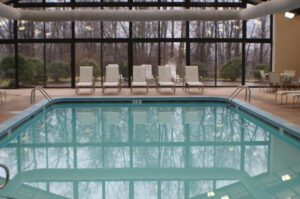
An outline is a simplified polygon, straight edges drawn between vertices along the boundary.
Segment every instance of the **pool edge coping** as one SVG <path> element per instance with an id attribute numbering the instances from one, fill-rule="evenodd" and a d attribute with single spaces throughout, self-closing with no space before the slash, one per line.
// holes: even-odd
<path id="1" fill-rule="evenodd" d="M 212 102 L 218 102 L 227 103 L 233 105 L 237 108 L 243 110 L 253 116 L 262 120 L 268 124 L 278 128 L 279 132 L 287 134 L 299 140 L 300 140 L 300 127 L 280 117 L 259 108 L 251 104 L 245 102 L 238 99 L 235 99 L 229 102 L 228 98 L 224 97 L 204 97 L 200 96 L 184 97 L 171 97 L 167 96 L 163 97 L 138 97 L 134 96 L 130 97 L 121 97 L 117 96 L 113 97 L 94 97 L 90 98 L 84 97 L 71 97 L 53 98 L 53 103 L 83 102 L 91 102 L 112 101 L 117 102 L 132 101 L 148 101 L 152 102 L 165 101 L 193 101 L 197 100 L 197 102 L 201 101 Z M 19 114 L 16 115 L 5 121 L 0 124 L 0 139 L 11 132 L 30 119 L 34 117 L 34 115 L 52 105 L 46 100 L 43 100 L 27 108 Z"/>

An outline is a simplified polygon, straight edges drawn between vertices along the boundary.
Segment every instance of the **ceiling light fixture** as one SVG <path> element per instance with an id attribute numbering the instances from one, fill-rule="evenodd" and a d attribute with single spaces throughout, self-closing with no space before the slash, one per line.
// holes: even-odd
<path id="1" fill-rule="evenodd" d="M 285 12 L 285 17 L 289 19 L 293 19 L 295 16 L 295 14 L 291 12 Z"/>
<path id="2" fill-rule="evenodd" d="M 87 26 L 84 28 L 88 31 L 93 31 L 94 30 L 93 27 L 89 26 Z"/>
<path id="3" fill-rule="evenodd" d="M 291 176 L 287 174 L 282 176 L 281 177 L 282 181 L 285 182 L 291 180 Z"/>
<path id="4" fill-rule="evenodd" d="M 228 195 L 225 195 L 220 198 L 222 199 L 230 199 Z"/>
<path id="5" fill-rule="evenodd" d="M 215 195 L 216 194 L 212 191 L 208 192 L 207 193 L 207 197 L 214 197 Z"/>
<path id="6" fill-rule="evenodd" d="M 18 29 L 21 31 L 25 30 L 25 26 L 20 26 Z"/>

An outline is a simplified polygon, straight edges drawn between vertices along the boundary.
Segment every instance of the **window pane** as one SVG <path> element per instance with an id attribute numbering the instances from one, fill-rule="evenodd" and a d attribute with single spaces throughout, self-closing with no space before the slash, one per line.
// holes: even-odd
<path id="1" fill-rule="evenodd" d="M 75 37 L 80 38 L 101 38 L 101 22 L 99 21 L 76 21 L 75 24 Z M 84 9 L 79 9 L 82 10 Z"/>
<path id="2" fill-rule="evenodd" d="M 170 43 L 162 43 L 161 46 L 161 65 L 175 65 L 176 67 L 176 74 L 180 76 L 178 77 L 183 77 L 184 73 L 185 57 L 185 43 L 181 42 L 182 43 L 177 42 L 174 42 Z M 175 78 L 174 76 L 173 74 L 173 78 Z"/>
<path id="3" fill-rule="evenodd" d="M 242 36 L 242 21 L 236 20 L 232 20 L 230 21 L 225 21 L 217 22 L 217 37 L 220 38 L 241 38 Z"/>
<path id="4" fill-rule="evenodd" d="M 247 21 L 247 38 L 270 38 L 270 16 L 267 16 L 259 18 L 255 19 L 252 19 Z"/>
<path id="5" fill-rule="evenodd" d="M 93 66 L 94 75 L 96 82 L 100 87 L 101 83 L 101 43 L 78 43 L 77 42 L 75 51 L 76 57 L 75 55 L 76 75 L 77 79 L 79 76 L 79 67 L 82 66 Z"/>
<path id="6" fill-rule="evenodd" d="M 191 65 L 197 65 L 199 68 L 199 75 L 202 76 L 203 80 L 205 83 L 205 85 L 215 85 L 215 52 L 216 44 L 214 43 L 191 43 L 191 48 L 190 55 Z"/>
<path id="7" fill-rule="evenodd" d="M 101 2 L 101 0 L 74 0 L 77 2 Z"/>
<path id="8" fill-rule="evenodd" d="M 25 87 L 33 87 L 37 85 L 43 85 L 44 81 L 44 44 L 37 43 L 35 44 L 19 44 L 19 85 Z"/>
<path id="9" fill-rule="evenodd" d="M 71 85 L 71 69 L 70 65 L 71 61 L 70 62 L 71 58 L 70 52 L 71 52 L 70 44 L 65 44 L 47 43 L 46 46 L 46 68 L 47 82 L 47 86 L 60 87 L 70 87 Z"/>
<path id="10" fill-rule="evenodd" d="M 46 3 L 65 3 L 70 2 L 70 0 L 46 0 Z"/>
<path id="11" fill-rule="evenodd" d="M 238 3 L 243 1 L 241 0 L 218 0 L 218 2 L 225 2 Z"/>
<path id="12" fill-rule="evenodd" d="M 18 21 L 18 38 L 23 39 L 40 39 L 44 38 L 44 23 L 40 22 L 24 21 Z"/>
<path id="13" fill-rule="evenodd" d="M 212 3 L 216 1 L 214 0 L 191 0 L 191 2 L 202 2 L 207 3 L 205 2 L 209 3 Z"/>
<path id="14" fill-rule="evenodd" d="M 154 21 L 148 22 L 142 21 L 144 22 L 133 22 L 133 37 L 136 38 L 157 38 L 158 36 L 158 22 Z"/>
<path id="15" fill-rule="evenodd" d="M 190 37 L 193 38 L 214 38 L 215 36 L 215 22 L 209 21 L 192 21 L 191 20 L 189 29 L 190 33 Z"/>
<path id="16" fill-rule="evenodd" d="M 133 2 L 158 2 L 158 0 L 133 0 Z"/>
<path id="17" fill-rule="evenodd" d="M 40 3 L 43 1 L 41 0 L 21 0 L 18 2 L 23 3 Z"/>
<path id="18" fill-rule="evenodd" d="M 69 21 L 64 21 L 62 22 L 46 22 L 45 24 L 46 38 L 71 38 L 71 22 Z M 46 10 L 71 10 L 68 8 L 49 8 Z"/>
<path id="19" fill-rule="evenodd" d="M 123 21 L 104 21 L 103 24 L 103 38 L 128 38 L 129 36 L 129 22 Z M 119 7 L 121 8 L 105 8 L 105 10 L 126 10 L 126 8 L 125 8 Z"/>
<path id="20" fill-rule="evenodd" d="M 185 32 L 186 22 L 182 21 L 163 21 L 161 22 L 160 23 L 160 37 L 163 38 L 182 38 L 186 36 Z"/>
<path id="21" fill-rule="evenodd" d="M 124 86 L 128 86 L 128 47 L 127 43 L 104 43 L 103 46 L 103 62 L 102 66 L 105 71 L 105 67 L 109 64 L 118 64 L 119 66 L 119 70 L 122 75 L 124 79 L 124 83 L 123 81 Z"/>
<path id="22" fill-rule="evenodd" d="M 184 38 L 186 35 L 186 22 L 184 21 L 161 21 L 160 24 L 160 37 L 163 38 Z M 159 10 L 182 10 L 182 8 L 168 7 L 164 7 Z"/>
<path id="23" fill-rule="evenodd" d="M 10 44 L 0 44 L 0 72 L 1 76 L 0 81 L 0 87 L 5 88 L 14 88 L 15 86 L 15 62 L 14 45 Z"/>
<path id="24" fill-rule="evenodd" d="M 249 44 L 246 44 L 246 83 L 249 85 L 261 85 L 261 77 L 260 75 L 259 70 L 263 70 L 266 72 L 268 72 L 270 68 L 271 44 L 267 43 L 253 43 Z"/>
<path id="25" fill-rule="evenodd" d="M 133 64 L 135 65 L 150 64 L 153 66 L 152 70 L 158 66 L 158 43 L 134 43 L 133 48 L 134 52 L 133 53 Z"/>
<path id="26" fill-rule="evenodd" d="M 217 76 L 218 80 L 217 85 L 232 86 L 236 86 L 241 84 L 241 73 L 242 61 L 241 48 L 241 44 L 239 43 L 218 43 L 217 46 Z"/>
<path id="27" fill-rule="evenodd" d="M 11 20 L 6 19 L 2 18 L 0 18 L 0 39 L 12 39 L 13 37 L 13 21 Z"/>

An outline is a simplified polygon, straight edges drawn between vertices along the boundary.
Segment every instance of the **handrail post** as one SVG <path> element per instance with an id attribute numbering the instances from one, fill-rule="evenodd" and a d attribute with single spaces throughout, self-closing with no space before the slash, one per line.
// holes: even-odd
<path id="1" fill-rule="evenodd" d="M 247 86 L 245 85 L 241 85 L 237 87 L 227 99 L 228 99 L 229 103 L 232 102 L 233 99 L 243 90 L 245 90 L 245 101 L 250 103 L 251 99 L 251 89 Z"/>
<path id="2" fill-rule="evenodd" d="M 51 96 L 45 91 L 43 87 L 39 86 L 36 86 L 33 90 L 32 88 L 31 95 L 31 103 L 32 105 L 35 101 L 35 94 L 37 90 L 40 91 L 40 92 L 48 101 L 52 106 L 53 104 L 53 100 Z"/>

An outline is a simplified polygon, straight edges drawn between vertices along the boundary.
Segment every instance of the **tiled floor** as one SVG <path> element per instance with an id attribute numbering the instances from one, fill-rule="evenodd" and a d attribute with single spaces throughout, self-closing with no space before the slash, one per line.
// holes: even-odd
<path id="1" fill-rule="evenodd" d="M 300 126 L 300 105 L 293 107 L 290 105 L 280 105 L 275 102 L 275 94 L 258 89 L 252 89 L 252 99 L 251 104 L 252 104 L 264 110 L 280 117 L 288 121 L 286 123 L 291 123 Z M 10 90 L 7 90 L 7 100 L 0 105 L 0 123 L 12 117 L 28 107 L 31 106 L 30 101 L 30 95 L 31 89 L 14 89 Z M 158 94 L 155 88 L 150 88 L 148 93 L 146 94 L 140 90 L 141 91 L 135 89 L 135 93 L 131 95 L 130 89 L 126 88 L 127 89 L 122 89 L 121 93 L 117 95 L 114 91 L 104 96 L 164 96 L 198 96 L 200 93 L 196 92 L 186 94 L 181 87 L 176 89 L 176 94 L 172 95 L 168 90 L 165 90 L 164 94 Z M 102 91 L 99 87 L 93 95 L 89 95 L 87 90 L 82 90 L 82 94 L 78 95 L 75 94 L 75 89 L 46 89 L 49 94 L 53 97 L 99 97 L 103 96 Z M 229 96 L 233 92 L 235 88 L 206 88 L 205 92 L 202 96 Z M 44 99 L 40 94 L 37 94 L 37 100 L 41 100 Z M 243 98 L 243 93 L 238 97 Z"/>

